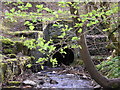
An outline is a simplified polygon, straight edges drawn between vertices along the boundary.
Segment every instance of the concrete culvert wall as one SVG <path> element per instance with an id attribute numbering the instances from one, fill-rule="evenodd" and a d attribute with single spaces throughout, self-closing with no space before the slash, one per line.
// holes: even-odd
<path id="1" fill-rule="evenodd" d="M 63 64 L 62 63 L 66 65 L 70 65 L 74 60 L 74 53 L 71 49 L 67 48 L 63 50 L 67 53 L 65 54 L 61 54 L 60 52 L 56 52 L 53 56 L 53 58 L 56 58 L 58 62 L 59 65 Z"/>

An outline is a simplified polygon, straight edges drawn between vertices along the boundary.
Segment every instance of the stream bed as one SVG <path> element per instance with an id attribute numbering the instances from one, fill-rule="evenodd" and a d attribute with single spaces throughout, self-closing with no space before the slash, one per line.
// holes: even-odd
<path id="1" fill-rule="evenodd" d="M 79 88 L 83 88 L 81 89 L 87 88 L 87 90 L 90 89 L 90 90 L 94 88 L 92 85 L 92 81 L 85 76 L 83 75 L 72 73 L 65 73 L 61 72 L 63 73 L 58 73 L 58 71 L 39 71 L 41 72 L 34 73 L 28 77 L 23 81 L 24 86 L 31 86 L 35 88 L 39 88 L 43 89 L 48 88 L 67 88 L 65 89 L 70 88 L 68 89 L 73 88 L 77 88 L 75 89 Z"/>

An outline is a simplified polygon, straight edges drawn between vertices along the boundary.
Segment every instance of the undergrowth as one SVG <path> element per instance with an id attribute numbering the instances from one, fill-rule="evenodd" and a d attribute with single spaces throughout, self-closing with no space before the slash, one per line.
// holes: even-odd
<path id="1" fill-rule="evenodd" d="M 97 68 L 101 73 L 109 78 L 119 78 L 120 76 L 120 56 L 117 56 L 115 57 L 110 60 L 107 60 L 100 63 L 102 64 L 97 65 Z"/>

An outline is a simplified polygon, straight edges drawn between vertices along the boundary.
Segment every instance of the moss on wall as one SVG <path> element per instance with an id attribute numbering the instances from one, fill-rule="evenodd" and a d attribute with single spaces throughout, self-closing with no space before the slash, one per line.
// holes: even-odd
<path id="1" fill-rule="evenodd" d="M 22 54 L 27 55 L 28 55 L 28 50 L 27 46 L 24 45 L 22 41 L 13 41 L 10 39 L 0 39 L 0 42 L 2 42 L 2 54 L 16 54 L 20 52 L 22 52 Z"/>
<path id="2" fill-rule="evenodd" d="M 2 59 L 0 62 L 0 67 L 1 65 L 0 70 L 0 79 L 2 83 L 3 81 L 3 83 L 9 80 L 10 80 L 14 79 L 12 78 L 20 74 L 25 70 L 26 66 L 30 61 L 31 63 L 31 57 L 27 56 L 22 56 L 18 57 L 9 59 Z"/>

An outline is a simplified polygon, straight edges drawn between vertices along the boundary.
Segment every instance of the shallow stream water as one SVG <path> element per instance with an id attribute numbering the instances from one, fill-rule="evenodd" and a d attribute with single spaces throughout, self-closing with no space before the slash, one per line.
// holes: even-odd
<path id="1" fill-rule="evenodd" d="M 74 88 L 79 90 L 80 89 L 84 90 L 85 89 L 89 90 L 90 88 L 90 90 L 94 88 L 93 87 L 91 83 L 91 80 L 86 79 L 82 79 L 82 76 L 73 74 L 66 74 L 68 73 L 58 74 L 57 72 L 53 71 L 47 72 L 49 71 L 43 71 L 33 74 L 28 78 L 24 81 L 22 82 L 27 85 L 27 84 L 31 84 L 32 85 L 36 88 L 43 88 L 41 89 L 48 88 L 64 88 L 69 89 L 67 88 L 71 89 L 69 88 Z"/>

